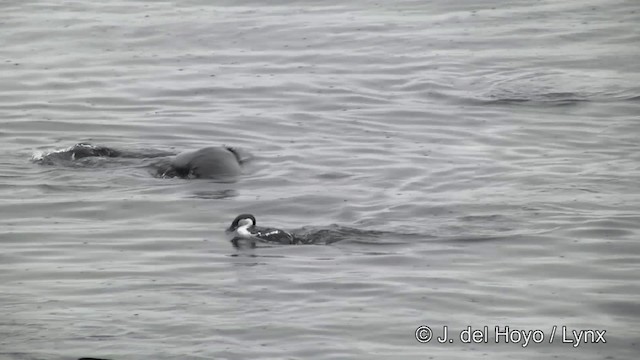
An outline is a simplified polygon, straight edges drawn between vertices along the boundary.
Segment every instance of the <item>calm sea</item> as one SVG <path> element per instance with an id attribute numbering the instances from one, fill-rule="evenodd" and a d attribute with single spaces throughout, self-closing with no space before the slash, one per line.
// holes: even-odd
<path id="1" fill-rule="evenodd" d="M 112 359 L 636 359 L 640 350 L 640 4 L 637 0 L 495 1 L 308 1 L 4 1 L 0 2 L 0 360 L 75 359 L 88 356 Z M 38 164 L 32 156 L 84 142 L 134 151 L 182 151 L 220 145 L 234 146 L 254 155 L 243 176 L 233 183 L 155 178 L 144 159 L 94 159 L 60 166 Z M 323 243 L 234 250 L 223 232 L 238 213 L 253 213 L 261 224 L 322 235 Z M 438 343 L 445 326 L 450 338 Z"/>

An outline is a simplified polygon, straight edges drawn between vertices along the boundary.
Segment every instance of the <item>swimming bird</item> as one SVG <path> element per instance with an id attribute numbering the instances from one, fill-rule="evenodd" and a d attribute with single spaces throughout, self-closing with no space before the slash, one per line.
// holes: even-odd
<path id="1" fill-rule="evenodd" d="M 233 237 L 231 241 L 235 247 L 240 247 L 248 244 L 252 248 L 256 246 L 256 242 L 275 244 L 293 244 L 297 243 L 295 237 L 290 233 L 280 229 L 275 228 L 261 227 L 256 226 L 256 220 L 254 216 L 250 214 L 241 214 L 236 217 L 228 229 L 226 230 L 227 234 L 231 234 Z"/>

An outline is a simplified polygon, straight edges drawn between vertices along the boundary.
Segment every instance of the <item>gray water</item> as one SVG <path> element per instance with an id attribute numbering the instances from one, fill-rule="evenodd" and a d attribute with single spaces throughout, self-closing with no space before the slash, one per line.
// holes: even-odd
<path id="1" fill-rule="evenodd" d="M 640 75 L 640 3 L 634 0 L 499 1 L 184 1 L 176 3 L 149 1 L 6 1 L 0 7 L 0 359 L 75 359 L 86 356 L 120 359 L 567 359 L 636 359 L 640 351 Z M 67 166 L 41 165 L 30 158 L 82 141 L 134 151 L 178 152 L 220 145 L 235 146 L 254 155 L 244 174 L 234 183 L 155 178 L 142 159 L 96 159 Z M 328 244 L 233 249 L 223 231 L 238 213 L 253 213 L 260 224 L 327 234 Z M 495 343 L 494 326 L 544 333 L 543 342 Z M 563 344 L 562 327 L 571 330 L 606 330 L 603 343 Z M 468 327 L 488 330 L 487 343 L 463 343 L 457 335 Z M 434 339 L 420 344 L 413 333 L 422 325 L 432 327 Z M 453 343 L 436 343 L 446 325 Z"/>

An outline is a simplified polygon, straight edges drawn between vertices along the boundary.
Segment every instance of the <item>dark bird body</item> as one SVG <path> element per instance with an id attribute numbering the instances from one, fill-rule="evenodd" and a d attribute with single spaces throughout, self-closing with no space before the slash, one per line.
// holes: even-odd
<path id="1" fill-rule="evenodd" d="M 285 244 L 285 245 L 298 243 L 294 236 L 290 233 L 280 229 L 267 227 L 262 227 L 256 226 L 256 220 L 254 216 L 250 214 L 241 214 L 234 219 L 227 231 L 232 237 L 231 241 L 235 247 L 242 247 L 243 245 L 247 245 L 251 247 L 255 247 L 257 242 L 272 244 Z"/>

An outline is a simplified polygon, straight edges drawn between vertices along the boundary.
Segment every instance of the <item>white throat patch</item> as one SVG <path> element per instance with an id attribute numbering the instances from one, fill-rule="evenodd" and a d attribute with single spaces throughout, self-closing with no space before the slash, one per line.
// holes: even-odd
<path id="1" fill-rule="evenodd" d="M 248 238 L 252 237 L 252 235 L 248 229 L 251 225 L 248 224 L 237 228 L 237 233 L 240 237 L 244 238 Z"/>

